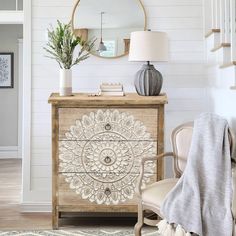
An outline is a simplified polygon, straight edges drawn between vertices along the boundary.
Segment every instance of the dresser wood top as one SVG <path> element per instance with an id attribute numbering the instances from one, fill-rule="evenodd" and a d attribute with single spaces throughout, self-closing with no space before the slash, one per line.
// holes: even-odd
<path id="1" fill-rule="evenodd" d="M 54 105 L 77 105 L 75 104 L 82 105 L 156 105 L 165 104 L 168 102 L 167 97 L 165 93 L 163 93 L 159 96 L 139 96 L 138 94 L 134 93 L 126 93 L 126 95 L 122 97 L 110 96 L 91 96 L 90 97 L 88 93 L 74 93 L 73 96 L 64 96 L 66 97 L 61 96 L 60 97 L 58 93 L 52 93 L 50 97 L 49 98 L 48 102 Z"/>

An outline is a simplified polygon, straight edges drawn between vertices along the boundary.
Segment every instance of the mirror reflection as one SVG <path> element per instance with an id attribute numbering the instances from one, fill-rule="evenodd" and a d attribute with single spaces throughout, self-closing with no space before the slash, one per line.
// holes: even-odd
<path id="1" fill-rule="evenodd" d="M 128 54 L 130 41 L 130 33 L 134 31 L 145 30 L 145 26 L 146 22 L 144 9 L 140 1 L 141 0 L 79 0 L 75 6 L 73 13 L 72 23 L 75 34 L 82 37 L 85 40 L 96 39 L 94 50 L 92 54 L 102 57 L 113 58 L 122 56 Z"/>

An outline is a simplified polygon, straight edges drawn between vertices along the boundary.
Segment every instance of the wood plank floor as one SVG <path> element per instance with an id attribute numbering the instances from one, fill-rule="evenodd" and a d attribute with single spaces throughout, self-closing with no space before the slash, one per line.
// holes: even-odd
<path id="1" fill-rule="evenodd" d="M 20 213 L 21 183 L 22 178 L 21 175 L 21 160 L 17 159 L 1 159 L 0 162 L 0 230 L 30 229 L 51 229 L 51 214 L 47 213 Z"/>
<path id="2" fill-rule="evenodd" d="M 17 159 L 1 159 L 0 162 L 0 230 L 36 230 L 51 229 L 51 213 L 21 213 L 20 210 L 21 183 L 22 176 L 21 175 L 21 160 Z M 62 228 L 67 228 L 85 226 L 102 226 L 100 225 L 109 226 L 113 225 L 116 226 L 131 226 L 133 227 L 136 222 L 136 217 L 69 217 L 61 220 Z"/>

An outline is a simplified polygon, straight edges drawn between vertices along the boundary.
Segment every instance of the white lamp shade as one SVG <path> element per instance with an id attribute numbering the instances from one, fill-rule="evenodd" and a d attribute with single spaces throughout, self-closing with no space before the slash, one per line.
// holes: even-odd
<path id="1" fill-rule="evenodd" d="M 129 57 L 129 61 L 168 61 L 168 41 L 167 34 L 163 32 L 151 31 L 138 31 L 136 32 L 132 32 L 131 35 L 130 44 Z"/>

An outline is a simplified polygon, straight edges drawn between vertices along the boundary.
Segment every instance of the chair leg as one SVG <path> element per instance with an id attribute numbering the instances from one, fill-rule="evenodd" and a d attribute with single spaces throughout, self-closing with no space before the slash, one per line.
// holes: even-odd
<path id="1" fill-rule="evenodd" d="M 141 236 L 141 233 L 142 227 L 144 223 L 144 217 L 143 208 L 141 203 L 139 203 L 138 206 L 138 221 L 135 226 L 134 229 L 135 236 Z"/>

